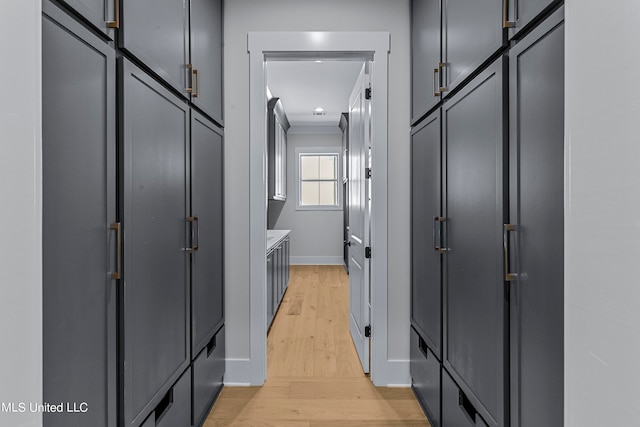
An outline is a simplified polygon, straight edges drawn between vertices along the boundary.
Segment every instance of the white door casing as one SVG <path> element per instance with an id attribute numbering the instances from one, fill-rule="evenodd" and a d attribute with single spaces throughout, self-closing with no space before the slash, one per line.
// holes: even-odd
<path id="1" fill-rule="evenodd" d="M 375 203 L 371 210 L 371 244 L 375 261 L 371 268 L 371 278 L 372 334 L 371 359 L 371 378 L 374 384 L 382 386 L 398 383 L 399 373 L 394 370 L 394 361 L 388 359 L 387 342 L 388 309 L 387 304 L 388 287 L 387 266 L 387 215 L 388 79 L 388 56 L 390 49 L 390 33 L 375 32 L 248 32 L 250 104 L 249 125 L 250 138 L 249 145 L 249 218 L 250 222 L 249 261 L 250 276 L 249 297 L 250 328 L 249 359 L 226 362 L 242 380 L 237 382 L 253 385 L 262 385 L 266 377 L 266 330 L 267 320 L 266 297 L 266 230 L 267 226 L 266 173 L 266 92 L 265 61 L 269 59 L 284 58 L 288 60 L 305 59 L 343 59 L 371 61 L 372 86 L 376 88 L 371 101 L 372 128 L 371 133 L 371 152 L 373 175 L 370 181 Z"/>

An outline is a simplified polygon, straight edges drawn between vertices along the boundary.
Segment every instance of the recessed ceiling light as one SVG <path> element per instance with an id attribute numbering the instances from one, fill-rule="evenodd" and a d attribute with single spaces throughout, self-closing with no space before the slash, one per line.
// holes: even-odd
<path id="1" fill-rule="evenodd" d="M 313 115 L 323 115 L 325 114 L 325 110 L 321 107 L 318 107 L 313 110 Z"/>

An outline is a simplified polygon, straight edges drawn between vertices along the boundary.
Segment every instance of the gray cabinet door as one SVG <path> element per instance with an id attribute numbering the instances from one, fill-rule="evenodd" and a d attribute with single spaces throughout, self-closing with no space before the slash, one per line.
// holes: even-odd
<path id="1" fill-rule="evenodd" d="M 442 49 L 443 61 L 446 65 L 442 77 L 443 84 L 446 88 L 445 96 L 467 78 L 475 70 L 501 48 L 505 41 L 505 33 L 502 20 L 503 14 L 503 0 L 443 0 L 443 45 Z"/>
<path id="2" fill-rule="evenodd" d="M 511 272 L 516 275 L 511 283 L 511 426 L 516 427 L 542 426 L 563 426 L 563 306 L 564 282 L 563 205 L 564 189 L 564 32 L 563 11 L 559 10 L 523 39 L 510 53 L 510 115 L 512 119 L 510 131 L 510 221 L 516 228 L 509 236 L 512 258 Z"/>
<path id="3" fill-rule="evenodd" d="M 59 0 L 63 3 L 72 8 L 100 31 L 106 35 L 109 39 L 113 39 L 114 31 L 112 27 L 116 24 L 118 11 L 118 5 L 115 3 L 122 0 Z"/>
<path id="4" fill-rule="evenodd" d="M 223 323 L 223 160 L 223 138 L 222 131 L 196 112 L 192 110 L 191 123 L 191 216 L 198 219 L 193 222 L 192 234 L 196 241 L 197 249 L 192 252 L 192 354 L 197 354 L 207 343 Z"/>
<path id="5" fill-rule="evenodd" d="M 118 41 L 120 46 L 141 61 L 155 73 L 181 93 L 187 96 L 187 71 L 188 33 L 186 0 L 120 0 L 122 3 L 120 28 Z"/>
<path id="6" fill-rule="evenodd" d="M 505 365 L 505 285 L 503 274 L 502 230 L 505 216 L 504 165 L 504 151 L 506 146 L 505 117 L 505 58 L 500 58 L 468 84 L 465 88 L 446 102 L 443 108 L 443 136 L 446 150 L 445 237 L 447 252 L 445 256 L 444 319 L 444 364 L 468 397 L 471 403 L 491 426 L 505 426 L 505 395 L 504 384 L 507 372 Z"/>
<path id="7" fill-rule="evenodd" d="M 441 0 L 413 0 L 411 6 L 411 79 L 412 83 L 411 122 L 414 123 L 436 105 L 440 100 L 441 42 Z"/>
<path id="8" fill-rule="evenodd" d="M 411 149 L 411 223 L 412 227 L 411 240 L 412 249 L 411 272 L 411 318 L 413 326 L 426 341 L 435 355 L 441 359 L 441 328 L 442 324 L 441 297 L 441 256 L 439 251 L 441 236 L 441 167 L 441 116 L 439 108 L 435 113 L 428 117 L 412 132 Z"/>
<path id="9" fill-rule="evenodd" d="M 123 60 L 121 64 L 121 134 L 122 197 L 124 236 L 124 425 L 138 425 L 163 397 L 190 362 L 188 262 L 189 258 L 187 250 L 191 243 L 187 235 L 188 177 L 187 147 L 189 123 L 189 111 L 187 105 L 170 93 L 129 61 Z"/>
<path id="10" fill-rule="evenodd" d="M 513 24 L 509 30 L 509 37 L 511 38 L 517 35 L 521 30 L 525 28 L 542 13 L 546 10 L 552 7 L 560 1 L 556 0 L 509 0 L 508 20 Z"/>
<path id="11" fill-rule="evenodd" d="M 222 82 L 222 51 L 223 47 L 222 0 L 190 0 L 190 45 L 191 63 L 197 74 L 195 81 L 195 90 L 192 96 L 192 102 L 205 113 L 222 125 L 223 121 L 222 100 L 223 89 Z"/>
<path id="12" fill-rule="evenodd" d="M 267 266 L 267 310 L 268 328 L 271 324 L 275 313 L 274 292 L 274 270 L 275 266 L 274 261 L 274 251 L 267 253 L 267 258 L 266 262 Z"/>
<path id="13" fill-rule="evenodd" d="M 116 201 L 115 52 L 104 43 L 49 2 L 43 2 L 42 35 L 42 53 L 43 191 L 43 398 L 45 402 L 86 403 L 88 411 L 83 413 L 43 413 L 44 424 L 53 427 L 116 426 L 116 282 L 109 273 L 115 268 L 116 237 L 110 226 L 116 219 Z"/>

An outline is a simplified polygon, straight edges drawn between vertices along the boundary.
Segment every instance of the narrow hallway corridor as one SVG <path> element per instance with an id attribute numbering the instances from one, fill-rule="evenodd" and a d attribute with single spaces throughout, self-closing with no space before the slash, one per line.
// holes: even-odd
<path id="1" fill-rule="evenodd" d="M 369 378 L 363 374 L 349 331 L 349 281 L 343 266 L 327 266 L 292 266 L 290 284 L 268 335 L 268 377 L 263 387 L 224 387 L 205 424 L 204 427 L 231 426 L 294 426 L 299 427 L 340 426 L 430 426 L 410 388 L 390 388 L 374 387 Z"/>

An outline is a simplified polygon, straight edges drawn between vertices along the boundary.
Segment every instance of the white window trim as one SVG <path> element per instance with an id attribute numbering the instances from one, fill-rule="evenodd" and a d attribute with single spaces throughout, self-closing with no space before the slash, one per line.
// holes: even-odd
<path id="1" fill-rule="evenodd" d="M 342 167 L 342 147 L 296 147 L 295 152 L 295 185 L 296 211 L 342 211 L 343 209 Z M 331 154 L 336 156 L 338 162 L 336 179 L 337 187 L 337 200 L 338 204 L 333 206 L 311 205 L 300 205 L 301 190 L 300 169 L 300 155 L 326 155 Z"/>

